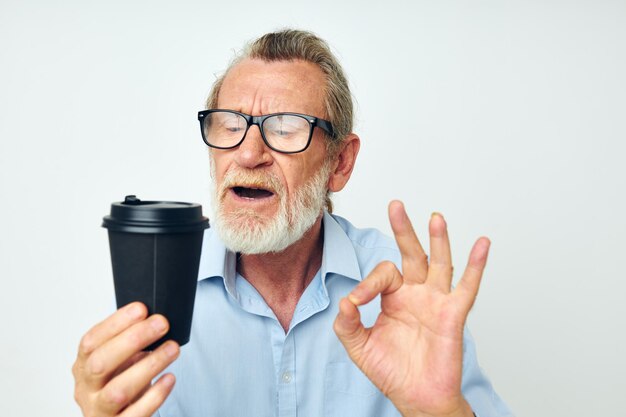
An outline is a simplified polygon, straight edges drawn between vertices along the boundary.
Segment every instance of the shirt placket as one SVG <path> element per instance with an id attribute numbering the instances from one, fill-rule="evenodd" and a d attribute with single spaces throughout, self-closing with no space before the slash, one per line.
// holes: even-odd
<path id="1" fill-rule="evenodd" d="M 285 338 L 281 358 L 278 377 L 278 399 L 278 417 L 295 417 L 297 413 L 296 382 L 297 374 L 295 364 L 295 340 L 293 331 L 290 331 Z"/>

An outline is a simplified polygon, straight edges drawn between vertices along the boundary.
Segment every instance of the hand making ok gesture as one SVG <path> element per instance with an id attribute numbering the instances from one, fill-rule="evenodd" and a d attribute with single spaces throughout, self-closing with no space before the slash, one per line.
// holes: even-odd
<path id="1" fill-rule="evenodd" d="M 466 319 L 476 297 L 487 258 L 490 242 L 487 238 L 479 238 L 470 252 L 468 264 L 456 288 L 451 290 L 452 274 L 453 270 L 446 222 L 440 214 L 434 214 L 429 223 L 430 243 L 430 259 L 426 256 L 401 202 L 394 201 L 389 204 L 389 218 L 402 258 L 402 273 L 390 262 L 382 262 L 345 298 L 340 301 L 339 312 L 334 325 L 335 331 L 353 361 L 392 402 L 404 416 L 473 416 L 471 409 L 461 394 L 461 386 L 463 359 L 463 330 Z M 357 307 L 370 301 L 381 294 L 381 312 L 373 327 L 364 328 Z"/>

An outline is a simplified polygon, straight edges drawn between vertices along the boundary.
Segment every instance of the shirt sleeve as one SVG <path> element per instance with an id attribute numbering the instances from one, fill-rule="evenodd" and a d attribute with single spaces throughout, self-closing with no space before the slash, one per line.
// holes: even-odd
<path id="1" fill-rule="evenodd" d="M 491 383 L 478 364 L 474 341 L 467 327 L 464 333 L 464 352 L 463 365 L 462 392 L 477 417 L 513 417 L 512 412 L 495 391 Z"/>

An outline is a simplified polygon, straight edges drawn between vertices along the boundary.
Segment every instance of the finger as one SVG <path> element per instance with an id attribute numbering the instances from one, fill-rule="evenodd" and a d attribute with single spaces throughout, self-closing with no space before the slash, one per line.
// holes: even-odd
<path id="1" fill-rule="evenodd" d="M 349 301 L 357 306 L 368 303 L 378 295 L 392 293 L 398 290 L 403 285 L 403 280 L 401 275 L 395 264 L 389 261 L 385 261 L 378 264 L 366 278 L 354 288 L 348 296 Z"/>
<path id="2" fill-rule="evenodd" d="M 141 351 L 133 355 L 126 361 L 116 369 L 112 377 L 114 377 L 118 375 L 133 365 L 138 362 L 150 353 L 151 352 L 145 351 Z"/>
<path id="3" fill-rule="evenodd" d="M 454 290 L 454 294 L 460 298 L 461 304 L 466 312 L 469 312 L 476 298 L 486 263 L 491 242 L 488 238 L 482 237 L 476 242 L 471 250 L 467 266 L 461 279 Z"/>
<path id="4" fill-rule="evenodd" d="M 83 361 L 96 349 L 105 342 L 117 335 L 134 324 L 144 319 L 147 315 L 147 309 L 144 304 L 137 302 L 133 302 L 119 309 L 106 319 L 99 323 L 88 331 L 81 340 L 78 352 L 78 360 Z"/>
<path id="5" fill-rule="evenodd" d="M 402 272 L 405 282 L 410 283 L 422 283 L 426 280 L 428 268 L 427 257 L 419 241 L 412 225 L 406 213 L 403 203 L 399 201 L 392 201 L 389 205 L 389 217 L 391 226 L 402 257 Z"/>
<path id="6" fill-rule="evenodd" d="M 364 327 L 360 319 L 360 314 L 358 308 L 347 298 L 341 298 L 339 305 L 339 312 L 335 320 L 333 328 L 340 341 L 353 361 L 358 364 L 365 344 L 367 340 L 369 332 Z"/>
<path id="7" fill-rule="evenodd" d="M 148 391 L 151 381 L 179 356 L 179 347 L 177 343 L 173 341 L 167 341 L 154 351 L 147 355 L 141 360 L 111 380 L 99 393 L 99 402 L 101 411 L 107 414 L 116 414 L 125 407 L 132 403 L 140 400 L 141 394 Z"/>
<path id="8" fill-rule="evenodd" d="M 442 215 L 438 213 L 433 213 L 429 224 L 430 242 L 430 259 L 428 276 L 427 280 L 431 283 L 445 292 L 449 292 L 452 280 L 452 267 L 450 245 L 447 230 L 447 225 Z"/>
<path id="9" fill-rule="evenodd" d="M 169 328 L 169 324 L 163 315 L 155 314 L 145 320 L 135 324 L 118 335 L 105 343 L 93 352 L 85 363 L 84 378 L 88 386 L 96 388 L 104 386 L 112 376 L 118 368 L 128 361 L 131 357 L 166 334 Z"/>
<path id="10" fill-rule="evenodd" d="M 118 375 L 127 369 L 131 366 L 138 362 L 146 356 L 153 352 L 143 351 L 131 357 L 131 360 L 127 361 L 127 364 L 122 365 L 118 370 L 120 372 L 116 372 L 114 376 Z M 148 383 L 135 398 L 135 401 L 145 394 L 152 385 Z"/>
<path id="11" fill-rule="evenodd" d="M 126 408 L 118 417 L 151 417 L 163 403 L 171 391 L 175 383 L 175 379 L 174 375 L 169 373 L 164 375 L 137 401 Z"/>

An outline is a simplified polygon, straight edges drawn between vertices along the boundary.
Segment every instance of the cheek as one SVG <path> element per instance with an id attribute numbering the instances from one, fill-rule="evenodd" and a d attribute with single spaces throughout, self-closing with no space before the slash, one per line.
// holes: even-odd
<path id="1" fill-rule="evenodd" d="M 311 169 L 308 162 L 304 159 L 299 157 L 294 159 L 293 157 L 297 155 L 290 155 L 292 158 L 285 158 L 278 162 L 279 169 L 275 171 L 277 175 L 279 175 L 281 182 L 285 185 L 286 191 L 291 198 L 307 181 L 307 178 Z"/>
<path id="2" fill-rule="evenodd" d="M 292 176 L 287 176 L 288 180 L 287 184 L 290 198 L 293 198 L 297 192 L 301 190 L 305 185 L 309 183 L 316 173 L 322 168 L 321 162 L 319 165 L 314 166 L 307 164 L 296 168 L 291 172 Z"/>

